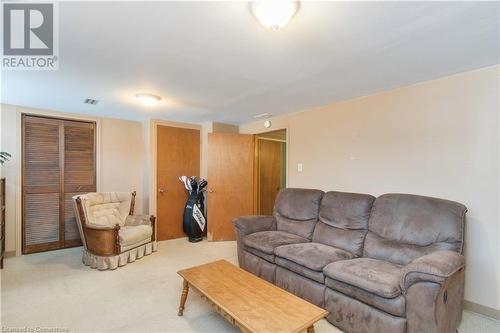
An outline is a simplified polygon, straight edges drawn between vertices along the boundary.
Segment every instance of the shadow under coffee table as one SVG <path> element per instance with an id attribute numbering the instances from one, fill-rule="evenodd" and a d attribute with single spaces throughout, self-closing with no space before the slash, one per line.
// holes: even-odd
<path id="1" fill-rule="evenodd" d="M 214 262 L 182 270 L 177 273 L 184 279 L 178 315 L 182 316 L 190 286 L 199 291 L 203 297 L 207 299 L 217 312 L 232 324 L 240 328 L 242 332 L 267 333 L 296 333 L 303 332 L 314 333 L 314 323 L 327 316 L 328 312 L 284 290 L 237 267 L 224 260 Z"/>

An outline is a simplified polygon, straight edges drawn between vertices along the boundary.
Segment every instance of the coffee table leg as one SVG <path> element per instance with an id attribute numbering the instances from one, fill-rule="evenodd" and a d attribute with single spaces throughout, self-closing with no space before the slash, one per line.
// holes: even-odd
<path id="1" fill-rule="evenodd" d="M 314 326 L 313 325 L 307 328 L 307 333 L 315 333 Z"/>
<path id="2" fill-rule="evenodd" d="M 183 282 L 183 288 L 181 296 L 179 308 L 178 312 L 178 316 L 182 316 L 183 315 L 184 307 L 188 294 L 189 289 L 189 285 L 187 281 L 185 279 Z"/>

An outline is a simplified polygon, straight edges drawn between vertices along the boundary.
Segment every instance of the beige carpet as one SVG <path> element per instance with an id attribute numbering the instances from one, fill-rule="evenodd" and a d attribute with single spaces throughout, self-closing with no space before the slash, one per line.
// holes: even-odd
<path id="1" fill-rule="evenodd" d="M 67 329 L 72 332 L 239 332 L 220 317 L 194 292 L 188 296 L 184 317 L 176 317 L 181 287 L 181 279 L 175 272 L 179 269 L 223 258 L 236 264 L 236 247 L 234 242 L 204 242 L 192 244 L 183 239 L 160 242 L 158 252 L 114 271 L 97 271 L 81 265 L 81 248 L 55 251 L 7 259 L 1 275 L 2 299 L 1 318 L 3 328 L 45 327 Z M 500 332 L 500 323 L 465 311 L 463 323 L 460 328 L 460 333 L 473 332 Z M 324 320 L 316 325 L 316 332 L 341 332 Z"/>

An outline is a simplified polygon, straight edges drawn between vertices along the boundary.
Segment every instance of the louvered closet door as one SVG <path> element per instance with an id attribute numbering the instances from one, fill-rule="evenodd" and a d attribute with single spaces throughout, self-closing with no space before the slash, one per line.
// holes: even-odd
<path id="1" fill-rule="evenodd" d="M 95 123 L 71 121 L 64 121 L 64 211 L 64 242 L 66 247 L 81 245 L 81 241 L 72 204 L 72 196 L 83 193 L 96 192 L 95 155 Z"/>
<path id="2" fill-rule="evenodd" d="M 83 193 L 95 191 L 95 123 L 77 122 L 33 116 L 23 115 L 23 253 L 30 253 L 80 245 L 81 243 L 71 202 L 71 196 L 77 193 Z"/>

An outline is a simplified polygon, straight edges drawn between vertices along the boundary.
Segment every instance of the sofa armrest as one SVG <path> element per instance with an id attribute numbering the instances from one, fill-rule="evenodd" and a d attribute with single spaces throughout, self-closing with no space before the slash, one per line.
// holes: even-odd
<path id="1" fill-rule="evenodd" d="M 238 233 L 243 236 L 246 235 L 261 231 L 265 231 L 276 230 L 276 224 L 275 220 L 273 216 L 265 216 L 259 215 L 261 216 L 245 216 L 239 217 L 233 220 L 233 223 Z"/>
<path id="2" fill-rule="evenodd" d="M 415 259 L 404 267 L 400 285 L 404 294 L 410 286 L 418 282 L 425 281 L 439 283 L 443 283 L 448 278 L 465 267 L 465 257 L 457 252 L 451 251 L 437 251 L 430 254 Z"/>

